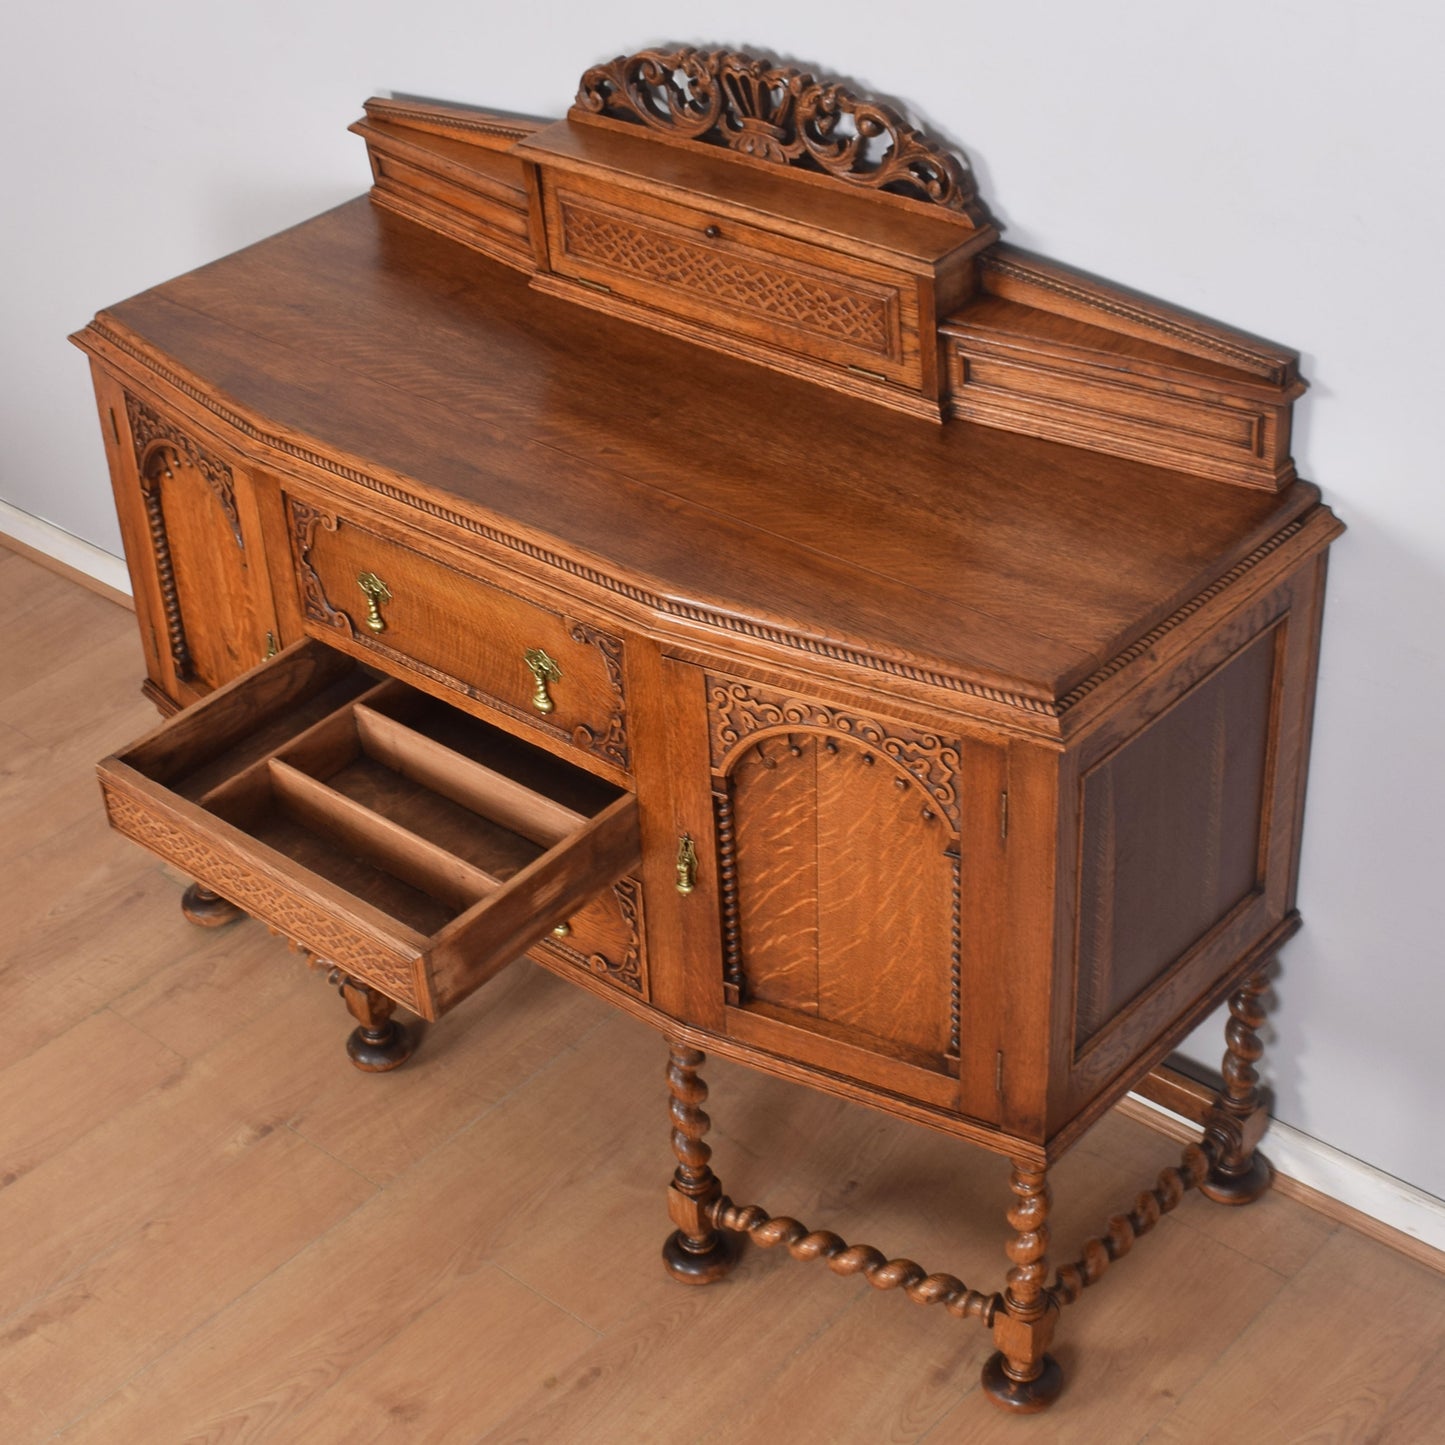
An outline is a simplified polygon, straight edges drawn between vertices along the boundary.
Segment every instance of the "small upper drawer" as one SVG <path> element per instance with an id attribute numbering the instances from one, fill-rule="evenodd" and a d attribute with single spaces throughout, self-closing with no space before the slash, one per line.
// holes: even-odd
<path id="1" fill-rule="evenodd" d="M 398 681 L 383 681 L 334 650 L 307 639 L 211 695 L 99 768 L 111 824 L 307 949 L 428 1018 L 437 1017 L 635 868 L 639 858 L 636 798 Z"/>
<path id="2" fill-rule="evenodd" d="M 600 284 L 615 294 L 712 328 L 719 328 L 912 388 L 922 386 L 917 281 L 903 272 L 793 240 L 732 219 L 642 195 L 606 199 L 579 177 L 565 177 L 544 188 L 552 267 L 557 274 Z"/>
<path id="3" fill-rule="evenodd" d="M 438 684 L 526 725 L 544 746 L 580 749 L 613 775 L 630 772 L 621 640 L 586 623 L 562 615 L 483 581 L 349 518 L 330 513 L 290 495 L 285 502 L 307 631 L 361 657 L 376 653 L 409 670 L 426 687 Z"/>

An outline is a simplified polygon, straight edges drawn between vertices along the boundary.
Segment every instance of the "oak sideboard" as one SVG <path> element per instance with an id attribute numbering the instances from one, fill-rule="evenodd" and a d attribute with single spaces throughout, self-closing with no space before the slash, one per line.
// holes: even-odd
<path id="1" fill-rule="evenodd" d="M 554 123 L 433 102 L 373 99 L 357 125 L 373 166 L 371 194 L 104 311 L 74 339 L 89 355 L 159 729 L 100 768 L 110 823 L 195 879 L 184 906 L 199 924 L 251 914 L 330 967 L 353 1015 L 352 1061 L 381 1072 L 406 1059 L 412 1041 L 395 1008 L 435 1019 L 523 954 L 664 1032 L 675 1160 L 665 1267 L 684 1283 L 720 1279 L 746 1236 L 984 1322 L 996 1337 L 984 1384 L 1008 1409 L 1042 1409 L 1062 1386 L 1048 1347 L 1059 1314 L 1189 1190 L 1244 1204 L 1268 1188 L 1257 1036 L 1272 955 L 1291 936 L 1327 547 L 1342 528 L 1290 461 L 1290 408 L 1303 390 L 1295 353 L 1005 245 L 963 162 L 884 105 L 746 54 L 686 50 L 629 55 L 586 72 L 570 115 Z M 1007 1277 L 994 1293 L 728 1198 L 708 1162 L 704 1049 L 1002 1153 L 1012 1165 Z M 1050 1279 L 1047 1168 L 1130 1089 L 1195 1118 L 1199 1142 Z M 1231 1014 L 1218 1093 L 1159 1067 L 1190 1030 L 1226 1000 Z"/>

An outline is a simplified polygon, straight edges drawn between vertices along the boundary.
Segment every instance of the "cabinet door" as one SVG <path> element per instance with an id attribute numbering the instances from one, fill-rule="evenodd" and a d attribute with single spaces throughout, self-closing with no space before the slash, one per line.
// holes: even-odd
<path id="1" fill-rule="evenodd" d="M 993 1103 L 960 1098 L 959 1055 L 970 1047 L 969 979 L 975 972 L 965 931 L 965 895 L 969 891 L 967 773 L 972 751 L 995 748 L 712 673 L 706 678 L 716 868 L 722 941 L 721 979 L 729 1033 L 750 1043 L 936 1104 L 985 1114 Z"/>
<path id="2" fill-rule="evenodd" d="M 113 430 L 112 473 L 153 693 L 182 705 L 225 683 L 277 650 L 278 636 L 251 477 L 244 466 L 204 432 L 101 377 L 97 384 Z"/>

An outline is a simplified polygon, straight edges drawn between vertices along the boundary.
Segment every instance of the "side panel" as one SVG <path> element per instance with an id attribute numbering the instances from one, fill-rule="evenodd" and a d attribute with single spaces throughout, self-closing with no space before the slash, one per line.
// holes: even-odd
<path id="1" fill-rule="evenodd" d="M 1196 649 L 1080 743 L 1066 776 L 1060 843 L 1070 883 L 1061 913 L 1060 1008 L 1056 1017 L 1049 1131 L 1056 1132 L 1103 1095 L 1114 1095 L 1164 1054 L 1216 1003 L 1249 953 L 1286 925 L 1293 905 L 1293 874 L 1302 820 L 1303 780 L 1317 653 L 1322 560 L 1317 557 L 1256 603 L 1225 619 Z"/>
<path id="2" fill-rule="evenodd" d="M 277 650 L 279 639 L 254 492 L 248 469 L 211 437 L 184 417 L 171 413 L 96 368 L 97 397 L 151 685 L 172 702 L 184 705 L 230 680 Z"/>

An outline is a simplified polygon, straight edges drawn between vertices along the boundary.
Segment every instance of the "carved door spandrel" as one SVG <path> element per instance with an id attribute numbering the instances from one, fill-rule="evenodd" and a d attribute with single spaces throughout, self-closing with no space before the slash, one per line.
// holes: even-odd
<path id="1" fill-rule="evenodd" d="M 243 524 L 246 474 L 209 442 L 198 441 L 191 431 L 127 392 L 125 402 L 153 574 L 162 612 L 153 622 L 155 650 L 162 654 L 178 691 L 192 694 L 213 689 L 259 662 L 276 646 L 267 571 L 252 529 Z"/>
<path id="2" fill-rule="evenodd" d="M 708 676 L 707 690 L 723 936 L 723 981 L 728 1003 L 918 1067 L 953 1074 L 963 1034 L 960 945 L 960 746 L 938 735 L 727 678 Z"/>

